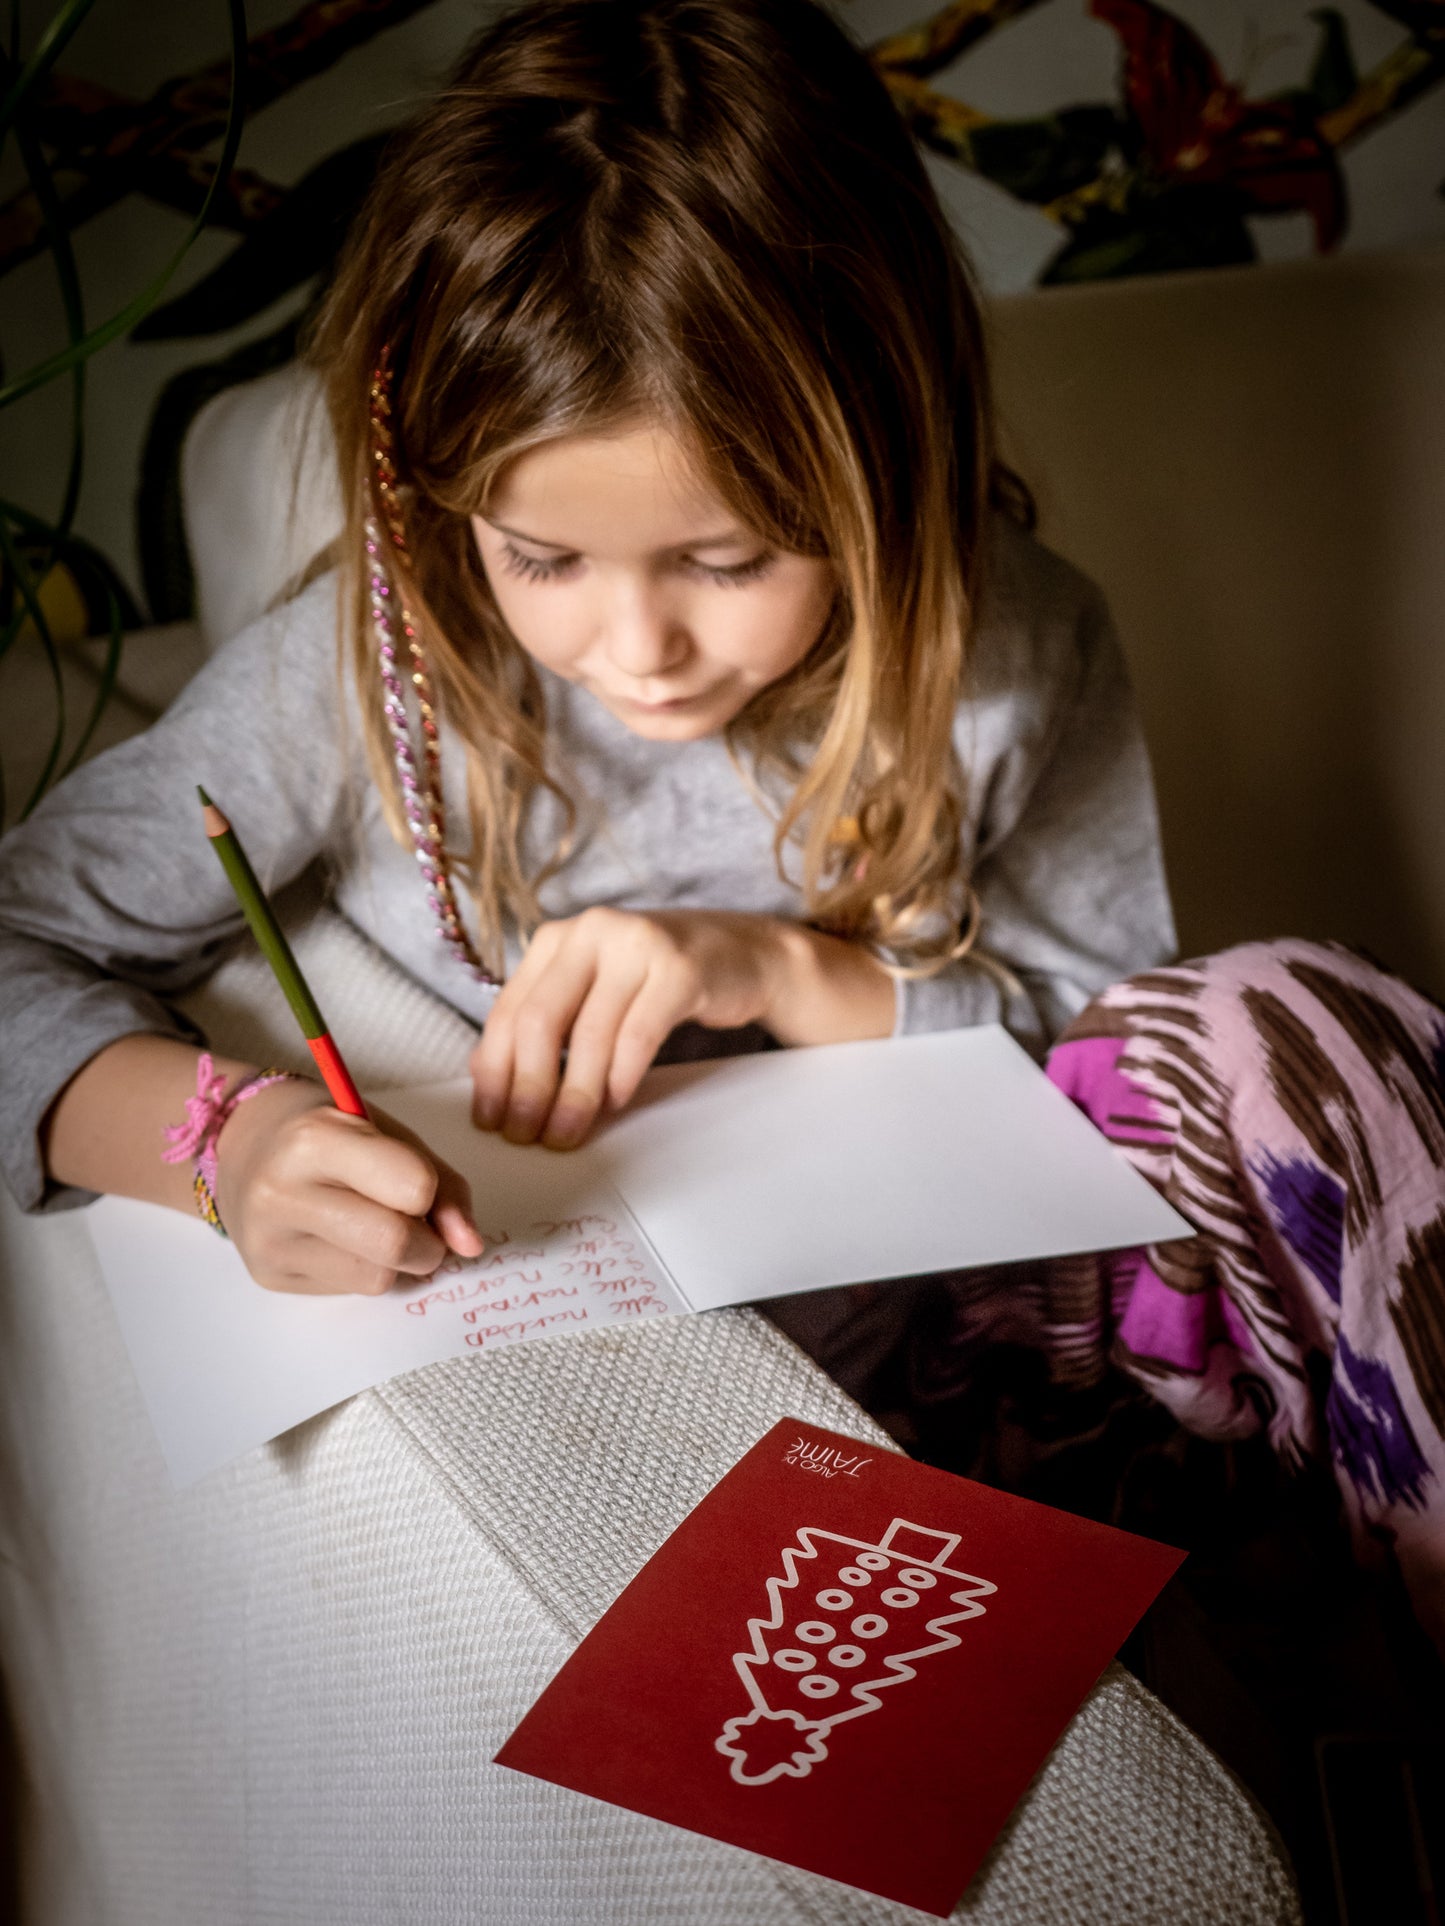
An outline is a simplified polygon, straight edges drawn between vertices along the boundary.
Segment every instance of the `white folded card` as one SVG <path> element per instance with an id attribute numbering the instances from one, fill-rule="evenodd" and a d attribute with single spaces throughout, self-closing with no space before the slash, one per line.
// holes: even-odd
<path id="1" fill-rule="evenodd" d="M 386 1095 L 385 1106 L 467 1176 L 487 1247 L 480 1260 L 451 1259 L 430 1279 L 379 1297 L 289 1297 L 256 1287 L 235 1250 L 197 1221 L 155 1206 L 104 1197 L 87 1214 L 97 1253 L 139 1382 L 174 1480 L 183 1485 L 358 1391 L 425 1363 L 529 1340 L 836 1285 L 1187 1237 L 1193 1232 L 997 1026 L 882 1041 L 839 1044 L 659 1069 L 649 1074 L 637 1103 L 577 1152 L 514 1147 L 469 1125 L 470 1085 L 464 1080 Z"/>

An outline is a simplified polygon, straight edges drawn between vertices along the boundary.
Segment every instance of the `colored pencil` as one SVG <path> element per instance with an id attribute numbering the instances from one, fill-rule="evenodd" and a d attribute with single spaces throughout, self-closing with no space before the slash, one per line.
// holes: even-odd
<path id="1" fill-rule="evenodd" d="M 345 1113 L 365 1118 L 368 1114 L 363 1101 L 330 1034 L 318 1006 L 242 846 L 225 815 L 198 784 L 206 833 L 231 883 L 249 927 L 273 971 L 304 1034 L 313 1057 L 336 1107 Z"/>

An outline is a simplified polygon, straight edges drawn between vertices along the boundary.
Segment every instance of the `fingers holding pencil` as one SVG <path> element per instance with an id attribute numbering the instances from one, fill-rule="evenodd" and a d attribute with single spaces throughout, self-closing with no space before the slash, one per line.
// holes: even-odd
<path id="1" fill-rule="evenodd" d="M 393 1119 L 368 1113 L 236 833 L 220 808 L 198 787 L 207 835 L 236 893 L 240 907 L 302 1030 L 335 1109 L 326 1105 L 315 1085 L 279 1084 L 235 1112 L 218 1139 L 217 1207 L 254 1278 L 271 1289 L 382 1292 L 398 1281 L 431 1274 L 449 1249 L 466 1258 L 480 1255 L 484 1244 L 472 1217 L 468 1187 L 460 1175 Z"/>
<path id="2" fill-rule="evenodd" d="M 472 1218 L 468 1188 L 460 1175 L 385 1112 L 363 1121 L 336 1111 L 313 1083 L 287 1083 L 233 1114 L 218 1139 L 217 1202 L 230 1233 L 254 1278 L 265 1288 L 290 1292 L 375 1294 L 431 1274 L 450 1250 L 463 1257 L 480 1256 L 484 1244 Z"/>

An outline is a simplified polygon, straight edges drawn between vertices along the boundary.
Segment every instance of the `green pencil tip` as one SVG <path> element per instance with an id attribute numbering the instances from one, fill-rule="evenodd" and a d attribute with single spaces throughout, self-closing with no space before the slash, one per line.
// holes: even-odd
<path id="1" fill-rule="evenodd" d="M 203 805 L 207 807 L 213 806 L 210 798 L 203 786 L 196 785 L 198 795 Z"/>

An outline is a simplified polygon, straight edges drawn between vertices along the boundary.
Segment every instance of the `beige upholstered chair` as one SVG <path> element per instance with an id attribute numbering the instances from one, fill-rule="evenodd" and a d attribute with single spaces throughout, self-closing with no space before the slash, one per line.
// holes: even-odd
<path id="1" fill-rule="evenodd" d="M 1181 940 L 1188 954 L 1285 933 L 1360 943 L 1440 998 L 1445 994 L 1445 404 L 1445 248 L 1147 279 L 1015 297 L 994 306 L 993 331 L 1006 446 L 1039 491 L 1045 535 L 1106 587 L 1136 678 L 1155 765 Z"/>
<path id="2" fill-rule="evenodd" d="M 694 1500 L 772 1422 L 791 1414 L 885 1443 L 866 1417 L 773 1329 L 745 1310 L 669 1322 L 435 1367 L 353 1400 L 180 1495 L 168 1489 L 79 1216 L 23 1221 L 5 1198 L 0 1207 L 0 1631 L 35 1802 L 27 1817 L 33 1926 L 396 1926 L 581 1926 L 776 1926 L 822 1920 L 881 1926 L 916 1914 L 500 1770 L 491 1754 L 577 1638 Z M 1179 1919 L 1198 1926 L 1282 1926 L 1298 1917 L 1292 1885 L 1267 1826 L 1220 1765 L 1127 1674 L 1110 1667 L 1034 1784 L 963 1903 L 962 1918 L 1011 1926 L 1111 1926 Z M 1148 655 L 1148 608 L 1170 606 L 1159 502 L 1126 503 L 1143 549 L 1066 493 L 1097 474 L 1084 432 L 1141 374 L 1126 354 L 1105 365 L 1133 291 L 1108 290 L 999 311 L 1004 400 L 1021 446 L 1049 450 L 1051 511 L 1068 545 L 1096 562 L 1123 615 L 1152 714 L 1170 716 L 1161 658 Z M 266 605 L 335 525 L 319 444 L 295 501 L 276 476 L 296 423 L 297 382 L 284 374 L 219 399 L 198 420 L 186 459 L 188 515 L 208 639 L 216 642 Z M 297 944 L 327 1008 L 350 1011 L 358 1076 L 371 1087 L 453 1070 L 470 1040 L 466 1025 L 393 969 L 337 918 L 296 903 Z M 279 995 L 253 960 L 238 955 L 196 999 L 216 1040 L 266 1061 L 297 1051 Z M 1188 840 L 1168 748 L 1162 758 L 1172 835 Z M 1171 631 L 1194 638 L 1202 618 L 1193 602 Z M 1062 457 L 1074 420 L 1083 436 L 1073 470 Z M 1068 349 L 1070 315 L 1095 346 Z M 1114 479 L 1135 446 L 1121 431 Z"/>
<path id="3" fill-rule="evenodd" d="M 786 1415 L 887 1445 L 888 1440 L 811 1362 L 756 1313 L 737 1310 L 548 1342 L 430 1368 L 358 1397 L 179 1494 L 169 1488 L 78 1213 L 26 1220 L 0 1196 L 0 1644 L 35 1798 L 27 1820 L 32 1926 L 398 1926 L 811 1926 L 900 1926 L 917 1913 L 492 1766 L 494 1752 L 575 1642 L 689 1508 L 749 1445 Z M 1218 1761 L 1124 1670 L 1110 1666 L 1019 1806 L 960 1910 L 979 1926 L 1295 1926 L 1293 1884 L 1269 1827 Z M 347 1012 L 356 1073 L 367 1088 L 447 1074 L 467 1049 L 469 1030 L 334 916 L 297 907 L 293 940 L 325 1008 Z M 292 1023 L 258 960 L 239 954 L 192 1003 L 213 1037 L 267 1061 L 298 1053 Z"/>

